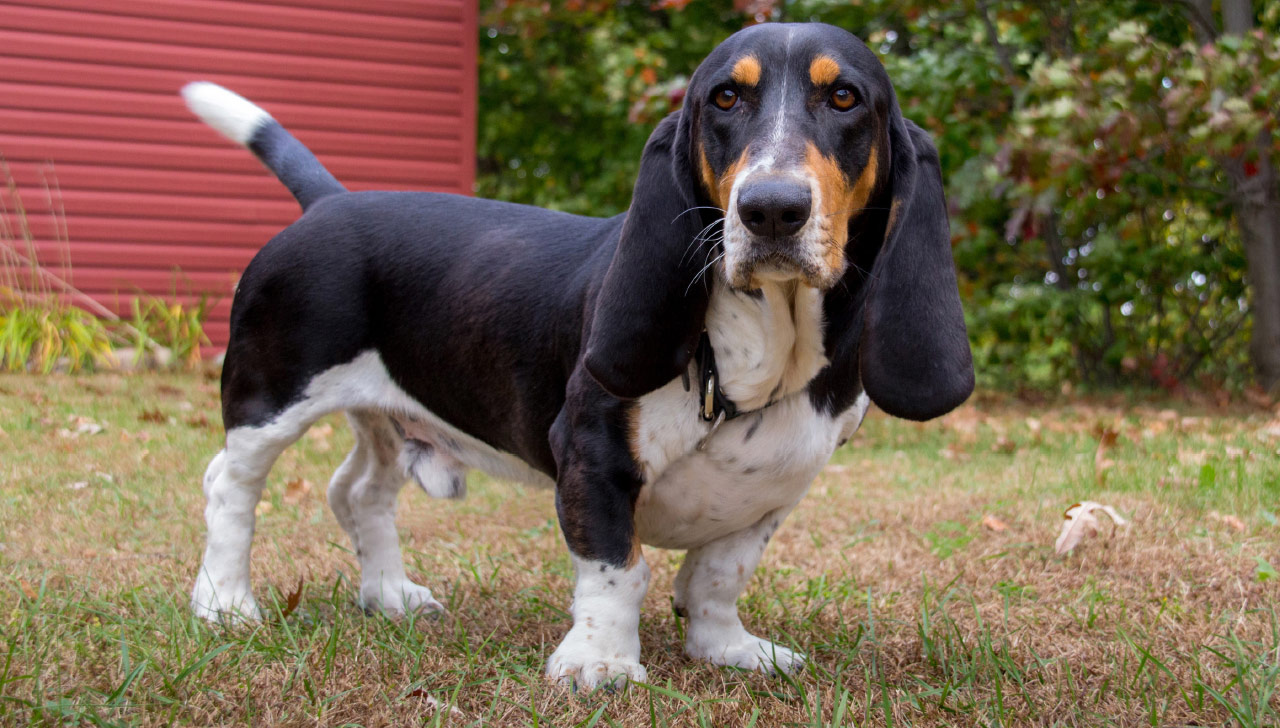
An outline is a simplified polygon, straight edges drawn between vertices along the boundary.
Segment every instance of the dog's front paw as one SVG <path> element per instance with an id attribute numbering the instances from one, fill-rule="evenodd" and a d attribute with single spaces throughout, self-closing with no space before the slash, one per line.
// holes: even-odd
<path id="1" fill-rule="evenodd" d="M 400 616 L 408 613 L 429 614 L 442 614 L 445 610 L 444 606 L 434 598 L 430 589 L 405 579 L 397 582 L 381 582 L 362 585 L 360 600 L 361 606 L 370 611 L 378 611 L 390 616 Z"/>
<path id="2" fill-rule="evenodd" d="M 546 672 L 547 677 L 564 687 L 591 690 L 601 686 L 611 690 L 625 686 L 628 681 L 644 682 L 647 678 L 647 671 L 638 661 L 638 639 L 634 656 L 629 650 L 600 649 L 588 641 L 590 634 L 583 639 L 573 629 L 548 660 Z"/>
<path id="3" fill-rule="evenodd" d="M 799 672 L 806 660 L 804 655 L 770 641 L 752 635 L 740 627 L 736 630 L 724 629 L 696 630 L 691 627 L 686 644 L 686 652 L 690 657 L 706 660 L 714 664 L 753 670 L 770 674 Z"/>

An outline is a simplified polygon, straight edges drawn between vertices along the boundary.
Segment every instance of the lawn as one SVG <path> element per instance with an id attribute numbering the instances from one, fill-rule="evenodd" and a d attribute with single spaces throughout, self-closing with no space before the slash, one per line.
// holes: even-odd
<path id="1" fill-rule="evenodd" d="M 253 566 L 255 589 L 270 619 L 253 628 L 219 629 L 192 618 L 185 604 L 204 540 L 200 475 L 221 437 L 216 381 L 197 375 L 7 376 L 0 386 L 0 724 L 507 725 L 1009 725 L 1280 725 L 1280 418 L 1274 410 L 1142 401 L 1066 398 L 1041 407 L 987 396 L 936 422 L 915 425 L 872 413 L 860 434 L 838 453 L 775 539 L 741 604 L 748 628 L 804 650 L 812 659 L 802 674 L 772 679 L 686 659 L 669 596 L 681 553 L 645 550 L 655 573 L 640 627 L 650 682 L 616 694 L 569 694 L 543 682 L 543 663 L 567 628 L 572 570 L 555 521 L 553 495 L 472 475 L 466 501 L 436 501 L 409 487 L 402 492 L 399 526 L 412 574 L 447 605 L 448 617 L 395 621 L 362 612 L 354 603 L 355 558 L 324 501 L 324 485 L 351 441 L 341 418 L 327 419 L 280 459 L 260 510 Z M 1114 530 L 1109 521 L 1065 557 L 1053 552 L 1065 508 L 1085 498 L 1115 506 L 1132 524 Z"/>

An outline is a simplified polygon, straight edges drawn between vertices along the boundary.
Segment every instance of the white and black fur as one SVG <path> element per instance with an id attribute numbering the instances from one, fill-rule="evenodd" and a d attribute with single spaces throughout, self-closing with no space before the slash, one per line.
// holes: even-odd
<path id="1" fill-rule="evenodd" d="M 770 538 L 833 452 L 859 425 L 871 401 L 893 415 L 926 420 L 962 403 L 972 389 L 972 369 L 951 259 L 937 155 L 924 132 L 903 120 L 882 66 L 854 36 L 828 25 L 766 25 L 740 32 L 715 50 L 693 76 L 684 108 L 661 122 L 646 146 L 629 212 L 609 219 L 584 218 L 520 205 L 444 194 L 346 191 L 305 148 L 263 110 L 219 86 L 196 82 L 182 91 L 194 113 L 253 152 L 291 189 L 305 213 L 264 247 L 245 270 L 235 295 L 221 388 L 227 443 L 206 471 L 208 543 L 191 600 L 198 615 L 211 619 L 259 617 L 248 579 L 254 511 L 273 460 L 320 416 L 345 410 L 356 444 L 329 484 L 328 501 L 359 555 L 362 605 L 390 613 L 441 610 L 429 589 L 406 578 L 394 525 L 396 494 L 408 477 L 438 498 L 463 496 L 468 468 L 556 489 L 558 517 L 577 572 L 572 627 L 547 664 L 550 678 L 587 687 L 644 677 L 637 628 L 650 573 L 639 544 L 688 550 L 675 584 L 677 610 L 688 617 L 686 651 L 714 663 L 766 670 L 798 668 L 804 657 L 746 631 L 735 607 Z M 814 236 L 753 235 L 743 199 L 758 200 L 761 180 L 788 179 L 791 197 L 820 194 L 798 146 L 802 141 L 849 179 L 866 179 L 860 207 L 836 219 L 848 226 L 848 243 L 828 252 L 830 285 L 816 286 L 797 262 Z M 724 422 L 705 421 L 695 350 L 705 330 L 718 367 L 718 390 L 742 415 Z M 839 115 L 819 103 L 837 82 L 857 90 L 861 107 Z M 743 102 L 724 113 L 706 104 L 731 83 Z M 840 80 L 814 81 L 818 54 L 838 60 Z M 716 184 L 732 190 L 730 210 L 717 207 Z M 759 61 L 754 79 L 735 64 L 748 54 Z M 729 161 L 751 158 L 754 166 L 728 178 Z M 744 267 L 729 271 L 714 259 L 728 251 Z M 745 275 L 750 285 L 734 287 L 729 276 Z"/>

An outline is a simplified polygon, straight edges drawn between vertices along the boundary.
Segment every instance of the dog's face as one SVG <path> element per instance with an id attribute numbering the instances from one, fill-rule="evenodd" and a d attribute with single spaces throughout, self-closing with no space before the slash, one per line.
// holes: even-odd
<path id="1" fill-rule="evenodd" d="M 822 24 L 763 24 L 740 32 L 718 47 L 698 68 L 686 97 L 686 112 L 694 113 L 692 160 L 707 198 L 724 213 L 723 272 L 732 288 L 756 288 L 764 280 L 799 280 L 826 291 L 844 275 L 850 224 L 869 203 L 888 167 L 887 114 L 892 102 L 892 89 L 880 62 L 860 40 L 844 30 Z"/>

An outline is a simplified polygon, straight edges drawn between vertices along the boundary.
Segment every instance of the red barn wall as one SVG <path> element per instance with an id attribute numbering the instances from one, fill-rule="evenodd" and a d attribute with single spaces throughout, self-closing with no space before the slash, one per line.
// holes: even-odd
<path id="1" fill-rule="evenodd" d="M 477 9 L 474 0 L 39 0 L 0 2 L 0 155 L 7 159 L 29 211 L 41 258 L 56 276 L 68 275 L 74 287 L 121 312 L 139 291 L 191 301 L 205 291 L 220 299 L 206 327 L 216 351 L 226 344 L 231 286 L 255 250 L 299 215 L 299 208 L 282 186 L 251 156 L 193 118 L 177 94 L 191 80 L 214 80 L 260 104 L 299 138 L 351 189 L 420 189 L 470 194 L 474 177 Z M 44 178 L 56 180 L 65 214 L 67 244 L 57 243 Z M 69 254 L 69 269 L 59 262 Z"/>

